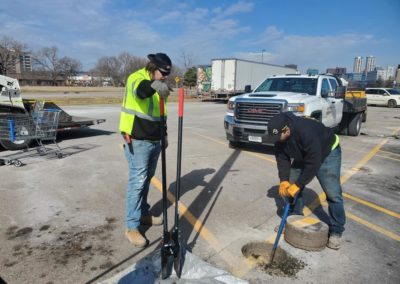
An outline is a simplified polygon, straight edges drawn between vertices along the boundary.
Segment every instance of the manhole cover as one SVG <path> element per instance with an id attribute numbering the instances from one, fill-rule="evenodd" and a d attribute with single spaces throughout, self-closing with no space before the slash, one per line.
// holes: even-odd
<path id="1" fill-rule="evenodd" d="M 305 267 L 305 263 L 291 256 L 284 250 L 279 247 L 278 248 L 275 254 L 273 264 L 270 263 L 270 259 L 273 245 L 269 243 L 263 242 L 252 242 L 247 244 L 242 247 L 242 254 L 260 270 L 271 275 L 282 276 L 295 277 L 298 272 Z"/>

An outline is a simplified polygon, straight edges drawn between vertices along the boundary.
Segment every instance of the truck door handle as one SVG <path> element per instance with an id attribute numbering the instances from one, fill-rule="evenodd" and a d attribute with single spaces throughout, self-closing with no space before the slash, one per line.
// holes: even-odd
<path id="1" fill-rule="evenodd" d="M 335 104 L 335 101 L 330 102 L 333 104 Z"/>

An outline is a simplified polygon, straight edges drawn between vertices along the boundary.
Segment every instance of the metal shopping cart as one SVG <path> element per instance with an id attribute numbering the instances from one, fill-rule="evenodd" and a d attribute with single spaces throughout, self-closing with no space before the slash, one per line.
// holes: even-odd
<path id="1" fill-rule="evenodd" d="M 7 165 L 12 165 L 19 167 L 23 165 L 21 159 L 38 155 L 42 156 L 54 153 L 57 158 L 62 158 L 63 154 L 56 141 L 56 136 L 60 112 L 60 110 L 54 109 L 47 109 L 43 110 L 34 110 L 30 115 L 26 114 L 14 114 L 0 115 L 0 138 L 14 142 L 23 141 L 27 139 L 32 139 L 36 140 L 36 148 L 27 149 L 0 159 L 0 161 Z"/>

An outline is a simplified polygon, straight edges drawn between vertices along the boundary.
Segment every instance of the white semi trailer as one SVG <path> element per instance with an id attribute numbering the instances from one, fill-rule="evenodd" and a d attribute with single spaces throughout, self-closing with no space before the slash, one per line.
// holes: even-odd
<path id="1" fill-rule="evenodd" d="M 224 59 L 212 59 L 212 69 L 211 92 L 212 96 L 219 99 L 226 99 L 230 97 L 248 92 L 253 88 L 257 86 L 267 77 L 275 75 L 298 74 L 298 71 L 295 69 L 277 65 L 232 58 L 228 58 Z"/>

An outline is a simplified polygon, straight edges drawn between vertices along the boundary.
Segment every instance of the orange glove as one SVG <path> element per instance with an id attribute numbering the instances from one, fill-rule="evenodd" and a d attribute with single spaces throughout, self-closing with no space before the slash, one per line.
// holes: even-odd
<path id="1" fill-rule="evenodd" d="M 286 191 L 287 191 L 288 195 L 287 193 L 288 197 L 289 195 L 294 198 L 296 195 L 300 190 L 300 188 L 295 184 L 293 184 L 289 186 Z"/>
<path id="2" fill-rule="evenodd" d="M 290 186 L 291 184 L 287 181 L 282 181 L 280 182 L 279 191 L 279 195 L 283 197 L 283 196 L 287 196 L 288 194 L 287 190 Z"/>

